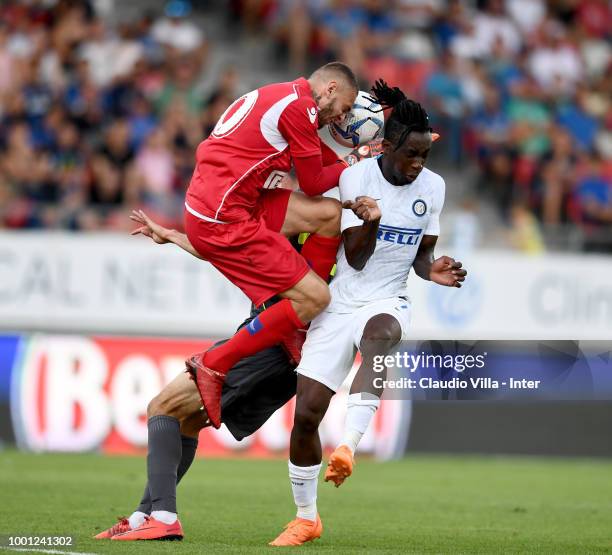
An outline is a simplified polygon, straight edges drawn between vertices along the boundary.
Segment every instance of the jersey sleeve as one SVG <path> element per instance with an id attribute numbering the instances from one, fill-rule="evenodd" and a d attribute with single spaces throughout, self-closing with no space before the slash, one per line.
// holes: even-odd
<path id="1" fill-rule="evenodd" d="M 444 179 L 438 176 L 438 180 L 435 184 L 433 194 L 431 212 L 428 224 L 424 234 L 427 235 L 439 236 L 440 232 L 440 227 L 439 218 L 443 207 L 445 196 L 445 184 Z"/>
<path id="2" fill-rule="evenodd" d="M 362 194 L 361 189 L 361 181 L 360 177 L 361 173 L 352 168 L 344 171 L 340 176 L 339 184 L 340 198 L 340 203 L 349 200 L 354 201 L 356 197 Z M 361 227 L 363 221 L 356 216 L 352 210 L 348 209 L 342 209 L 341 220 L 341 232 L 352 227 Z"/>
<path id="3" fill-rule="evenodd" d="M 301 97 L 290 103 L 283 111 L 278 121 L 278 128 L 289 145 L 290 153 L 293 158 L 309 157 L 314 155 L 321 154 L 321 143 L 317 132 L 318 126 L 318 118 L 316 106 L 312 98 L 305 97 Z"/>

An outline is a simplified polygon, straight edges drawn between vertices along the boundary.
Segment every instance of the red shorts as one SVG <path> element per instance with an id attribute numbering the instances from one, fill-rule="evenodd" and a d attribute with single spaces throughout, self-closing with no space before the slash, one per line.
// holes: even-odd
<path id="1" fill-rule="evenodd" d="M 185 211 L 185 231 L 189 240 L 198 253 L 245 293 L 257 307 L 275 295 L 292 287 L 304 277 L 310 269 L 305 260 L 280 233 L 284 220 L 291 191 L 284 189 L 274 189 L 263 192 L 261 196 L 252 218 L 241 222 L 224 224 L 209 222 Z"/>

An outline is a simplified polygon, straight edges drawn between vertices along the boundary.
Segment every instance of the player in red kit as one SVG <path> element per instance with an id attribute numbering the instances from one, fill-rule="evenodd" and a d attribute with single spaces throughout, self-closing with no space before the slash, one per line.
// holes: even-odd
<path id="1" fill-rule="evenodd" d="M 223 382 L 229 369 L 239 360 L 277 343 L 304 326 L 327 306 L 330 298 L 326 278 L 335 261 L 339 238 L 340 204 L 333 199 L 313 198 L 336 186 L 340 175 L 346 166 L 331 150 L 323 146 L 317 134 L 318 129 L 334 121 L 340 121 L 351 109 L 358 91 L 356 78 L 348 66 L 334 61 L 318 69 L 307 79 L 269 85 L 246 94 L 234 102 L 221 117 L 210 136 L 198 146 L 196 167 L 186 196 L 185 227 L 186 235 L 197 252 L 244 292 L 256 306 L 277 294 L 283 297 L 282 301 L 267 309 L 224 344 L 189 358 L 187 364 L 195 378 L 205 408 L 213 426 L 220 427 L 220 400 Z M 275 188 L 293 166 L 303 194 Z M 292 247 L 286 237 L 303 232 L 311 233 L 300 255 Z"/>

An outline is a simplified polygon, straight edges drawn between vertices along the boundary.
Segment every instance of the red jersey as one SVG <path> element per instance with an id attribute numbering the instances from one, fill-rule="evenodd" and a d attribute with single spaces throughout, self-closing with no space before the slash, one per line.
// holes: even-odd
<path id="1" fill-rule="evenodd" d="M 186 209 L 197 216 L 223 222 L 234 222 L 244 220 L 250 217 L 262 191 L 277 187 L 286 173 L 291 169 L 292 158 L 321 155 L 321 142 L 318 136 L 318 110 L 307 79 L 301 78 L 292 82 L 272 84 L 250 92 L 239 98 L 224 112 L 210 136 L 199 145 L 196 152 L 196 166 L 186 196 Z"/>

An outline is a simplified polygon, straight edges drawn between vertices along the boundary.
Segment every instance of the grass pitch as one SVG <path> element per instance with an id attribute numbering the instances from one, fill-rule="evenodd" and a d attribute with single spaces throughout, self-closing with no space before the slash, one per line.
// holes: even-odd
<path id="1" fill-rule="evenodd" d="M 360 459 L 352 477 L 339 490 L 321 481 L 319 485 L 319 509 L 325 526 L 322 539 L 298 549 L 303 553 L 612 553 L 612 463 L 586 460 L 552 460 L 523 458 L 431 457 L 413 456 L 402 461 L 382 464 Z M 14 534 L 75 535 L 73 548 L 49 548 L 83 553 L 120 554 L 273 553 L 274 549 L 267 546 L 294 514 L 285 461 L 221 460 L 197 460 L 178 489 L 179 510 L 186 537 L 183 542 L 147 542 L 129 543 L 92 540 L 91 536 L 114 522 L 116 515 L 129 514 L 139 501 L 144 483 L 144 458 L 105 457 L 94 455 L 37 455 L 8 451 L 0 452 L 0 535 Z"/>

